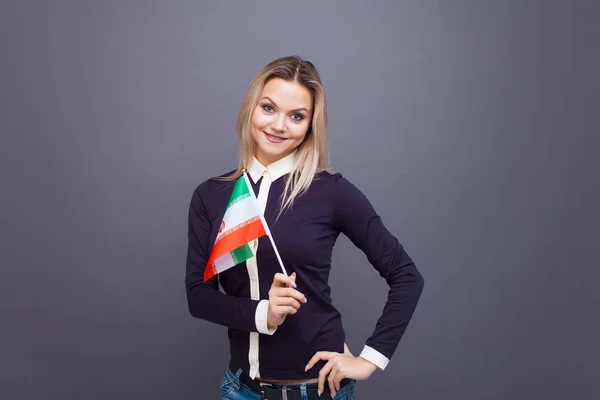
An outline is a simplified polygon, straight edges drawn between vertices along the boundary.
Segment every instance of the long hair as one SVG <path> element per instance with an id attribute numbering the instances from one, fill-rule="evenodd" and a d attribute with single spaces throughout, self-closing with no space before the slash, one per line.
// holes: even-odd
<path id="1" fill-rule="evenodd" d="M 251 82 L 245 94 L 237 117 L 236 128 L 236 138 L 239 148 L 239 162 L 237 170 L 221 179 L 231 181 L 240 177 L 243 169 L 249 165 L 255 153 L 256 145 L 252 137 L 250 127 L 252 115 L 264 86 L 271 79 L 278 78 L 304 86 L 311 94 L 313 102 L 313 112 L 311 124 L 303 141 L 296 149 L 295 162 L 292 170 L 286 180 L 281 200 L 281 208 L 279 214 L 293 205 L 295 199 L 307 190 L 316 174 L 324 171 L 331 172 L 329 168 L 329 154 L 327 130 L 327 109 L 324 89 L 318 71 L 312 63 L 297 56 L 287 56 L 275 60 L 264 66 L 255 76 Z"/>

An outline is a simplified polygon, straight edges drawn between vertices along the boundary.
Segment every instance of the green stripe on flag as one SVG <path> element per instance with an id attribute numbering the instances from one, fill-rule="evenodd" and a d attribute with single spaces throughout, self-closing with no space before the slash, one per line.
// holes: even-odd
<path id="1" fill-rule="evenodd" d="M 248 188 L 244 178 L 240 177 L 236 182 L 233 189 L 227 209 L 229 208 L 238 202 L 250 196 L 249 188 Z"/>
<path id="2" fill-rule="evenodd" d="M 236 249 L 235 249 L 230 253 L 235 263 L 237 264 L 250 258 L 254 255 L 253 254 L 248 244 L 244 244 L 244 245 Z"/>

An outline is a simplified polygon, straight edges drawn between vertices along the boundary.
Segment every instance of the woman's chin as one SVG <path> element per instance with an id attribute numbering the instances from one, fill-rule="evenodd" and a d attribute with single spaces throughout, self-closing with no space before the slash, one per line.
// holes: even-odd
<path id="1" fill-rule="evenodd" d="M 259 150 L 257 158 L 262 162 L 263 161 L 268 161 L 269 164 L 280 159 L 286 156 L 292 152 L 288 149 L 276 149 L 261 147 Z M 260 160 L 261 158 L 265 160 Z"/>

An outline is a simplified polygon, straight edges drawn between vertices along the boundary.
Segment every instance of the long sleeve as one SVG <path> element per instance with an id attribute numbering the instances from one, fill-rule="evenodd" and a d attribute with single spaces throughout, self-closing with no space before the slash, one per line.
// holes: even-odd
<path id="1" fill-rule="evenodd" d="M 369 261 L 386 281 L 390 288 L 383 312 L 377 322 L 374 332 L 368 339 L 363 353 L 370 362 L 374 359 L 379 362 L 373 362 L 383 369 L 394 353 L 407 327 L 416 307 L 424 286 L 424 279 L 413 262 L 397 239 L 388 231 L 368 200 L 353 184 L 338 174 L 336 181 L 335 208 L 335 223 L 338 230 L 343 233 L 360 249 L 364 252 Z"/>
<path id="2" fill-rule="evenodd" d="M 206 214 L 206 208 L 199 193 L 204 185 L 200 185 L 195 191 L 192 197 L 189 210 L 188 229 L 188 247 L 186 263 L 186 274 L 185 281 L 189 311 L 192 316 L 232 328 L 247 331 L 257 332 L 256 313 L 259 301 L 248 298 L 241 298 L 227 295 L 219 291 L 217 277 L 213 278 L 204 284 L 203 280 L 204 272 L 209 255 L 209 247 L 211 232 L 211 223 Z"/>

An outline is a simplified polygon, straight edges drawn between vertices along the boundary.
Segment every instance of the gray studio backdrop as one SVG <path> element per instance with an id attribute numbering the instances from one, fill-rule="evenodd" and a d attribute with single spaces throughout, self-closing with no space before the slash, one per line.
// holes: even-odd
<path id="1" fill-rule="evenodd" d="M 598 3 L 590 1 L 310 1 L 306 2 L 230 1 L 45 1 L 3 0 L 0 4 L 0 261 L 0 399 L 216 399 L 228 356 L 226 329 L 189 316 L 184 291 L 187 213 L 192 192 L 201 181 L 235 167 L 234 120 L 243 94 L 254 73 L 269 60 L 296 53 L 314 62 L 321 71 L 329 102 L 332 164 L 369 197 L 386 224 L 406 247 L 427 281 L 416 313 L 388 369 L 357 385 L 357 399 L 599 399 L 600 313 L 598 244 L 599 234 L 599 108 Z M 336 247 L 331 281 L 333 301 L 342 311 L 350 349 L 357 354 L 371 333 L 385 301 L 387 285 L 344 236 Z"/>

